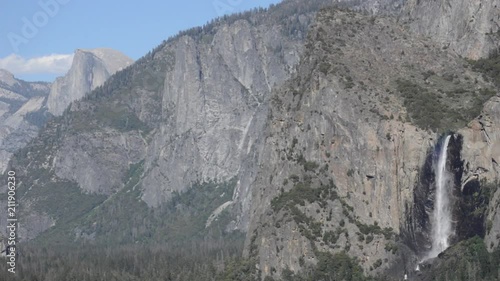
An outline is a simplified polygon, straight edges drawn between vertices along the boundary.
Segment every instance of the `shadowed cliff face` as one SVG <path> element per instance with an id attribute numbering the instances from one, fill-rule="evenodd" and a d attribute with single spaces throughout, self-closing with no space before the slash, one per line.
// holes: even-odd
<path id="1" fill-rule="evenodd" d="M 492 233 L 496 233 L 493 226 L 497 223 L 494 219 L 498 211 L 498 183 L 490 183 L 488 177 L 471 177 L 464 179 L 470 166 L 463 154 L 471 153 L 466 149 L 472 146 L 461 134 L 452 134 L 448 149 L 447 169 L 451 172 L 453 186 L 450 198 L 452 211 L 452 222 L 453 232 L 449 239 L 450 247 L 440 254 L 437 259 L 428 260 L 420 265 L 420 272 L 413 271 L 417 261 L 421 263 L 422 257 L 426 257 L 432 244 L 431 227 L 431 216 L 434 208 L 435 192 L 435 182 L 434 167 L 437 156 L 442 149 L 442 138 L 434 148 L 428 154 L 426 163 L 423 165 L 420 179 L 414 190 L 414 198 L 413 213 L 407 212 L 407 222 L 402 233 L 404 244 L 412 249 L 413 253 L 408 252 L 403 256 L 408 259 L 414 252 L 420 259 L 409 264 L 410 276 L 416 280 L 435 280 L 436 276 L 448 276 L 449 280 L 455 280 L 451 276 L 469 276 L 469 280 L 483 280 L 485 275 L 497 276 L 499 252 L 495 245 L 498 241 L 498 234 L 494 234 L 497 238 L 492 238 Z M 465 272 L 461 267 L 466 267 Z M 488 251 L 493 253 L 489 256 Z"/>
<path id="2" fill-rule="evenodd" d="M 500 98 L 496 96 L 486 103 L 481 115 L 470 123 L 467 127 L 459 131 L 464 140 L 462 155 L 464 162 L 464 172 L 461 185 L 464 195 L 468 196 L 468 203 L 477 202 L 481 209 L 485 208 L 487 212 L 484 223 L 487 227 L 486 232 L 485 241 L 488 251 L 492 251 L 499 245 L 500 241 L 498 234 L 500 231 L 500 190 L 498 183 L 500 176 L 500 142 Z M 468 214 L 478 214 L 482 215 L 483 211 L 474 212 L 474 203 L 463 211 Z M 490 202 L 482 203 L 487 197 Z M 479 182 L 480 190 L 476 190 L 478 186 L 477 182 Z"/>
<path id="3" fill-rule="evenodd" d="M 449 238 L 451 245 L 465 238 L 460 230 L 467 225 L 462 212 L 463 206 L 460 188 L 461 180 L 463 173 L 463 162 L 461 156 L 463 137 L 453 133 L 447 148 L 443 148 L 443 139 L 447 136 L 442 136 L 434 147 L 428 153 L 425 163 L 422 167 L 420 176 L 414 190 L 414 200 L 413 205 L 407 209 L 406 215 L 407 219 L 402 235 L 406 244 L 418 255 L 422 257 L 428 253 L 432 244 L 432 224 L 431 217 L 435 208 L 436 190 L 436 178 L 435 169 L 442 149 L 447 149 L 447 161 L 446 165 L 447 169 L 450 173 L 450 178 L 449 188 L 452 189 L 449 199 L 452 210 L 452 221 L 453 235 Z M 412 213 L 407 211 L 412 209 Z"/>
<path id="4" fill-rule="evenodd" d="M 427 155 L 425 162 L 420 171 L 420 176 L 414 190 L 414 200 L 413 204 L 410 203 L 405 210 L 406 214 L 406 220 L 402 234 L 404 238 L 405 244 L 409 246 L 413 251 L 419 255 L 425 255 L 431 246 L 430 236 L 431 230 L 431 222 L 430 218 L 431 212 L 434 206 L 433 200 L 434 196 L 434 186 L 435 178 L 434 167 L 437 156 L 435 149 L 430 149 Z"/>
<path id="5" fill-rule="evenodd" d="M 455 202 L 453 206 L 453 217 L 455 230 L 455 234 L 451 239 L 451 243 L 455 244 L 461 241 L 477 236 L 485 238 L 485 217 L 489 202 L 489 199 L 484 197 L 480 182 L 477 180 L 472 180 L 463 185 L 464 165 L 464 161 L 462 156 L 463 146 L 463 136 L 457 134 L 453 139 L 449 149 L 450 157 L 449 165 L 454 177 L 454 185 L 453 198 Z"/>

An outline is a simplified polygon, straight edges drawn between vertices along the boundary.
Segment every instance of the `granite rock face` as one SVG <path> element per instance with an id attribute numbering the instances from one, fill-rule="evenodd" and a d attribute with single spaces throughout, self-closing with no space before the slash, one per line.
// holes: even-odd
<path id="1" fill-rule="evenodd" d="M 450 70 L 461 84 L 471 77 L 478 82 L 473 86 L 476 90 L 493 86 L 485 82 L 480 75 L 467 68 L 462 59 L 452 51 L 444 50 L 430 38 L 416 37 L 392 18 L 380 17 L 375 18 L 351 12 L 342 12 L 332 9 L 320 13 L 311 31 L 296 75 L 281 89 L 273 93 L 257 177 L 252 190 L 251 221 L 247 238 L 247 255 L 257 257 L 264 275 L 279 276 L 285 267 L 297 272 L 309 265 L 315 264 L 317 251 L 336 252 L 345 251 L 358 259 L 368 275 L 391 269 L 403 259 L 410 265 L 417 262 L 417 257 L 408 255 L 402 250 L 396 254 L 389 249 L 397 242 L 393 239 L 403 233 L 408 223 L 406 215 L 413 207 L 414 191 L 429 150 L 436 144 L 439 134 L 414 126 L 401 93 L 401 81 L 408 79 L 414 84 L 427 85 L 437 93 L 448 87 L 427 79 L 425 73 L 431 70 L 439 76 Z M 489 159 L 487 168 L 493 172 L 490 156 L 495 144 L 489 145 L 479 138 L 476 151 L 472 151 L 469 146 L 470 136 L 464 138 L 464 158 L 469 158 L 468 153 Z M 328 189 L 338 195 L 328 198 L 322 195 L 312 199 L 301 192 L 293 197 L 295 190 L 303 190 L 304 186 Z M 282 208 L 283 200 L 289 200 L 292 204 Z M 338 235 L 334 243 L 329 240 L 332 234 Z M 494 109 L 493 99 L 485 107 Z M 478 164 L 480 159 L 469 160 Z M 491 175 L 490 179 L 495 179 L 498 175 Z M 366 226 L 373 226 L 368 232 Z"/>
<path id="2" fill-rule="evenodd" d="M 168 199 L 172 192 L 182 190 L 196 181 L 205 181 L 213 179 L 224 181 L 238 175 L 246 158 L 253 153 L 254 145 L 260 137 L 260 132 L 267 114 L 265 109 L 271 89 L 280 85 L 289 76 L 298 60 L 300 49 L 300 42 L 283 37 L 279 28 L 265 24 L 253 26 L 247 21 L 241 20 L 229 25 L 222 25 L 214 35 L 210 45 L 196 43 L 191 37 L 182 37 L 169 48 L 175 57 L 176 64 L 166 76 L 162 99 L 163 122 L 159 127 L 148 149 L 146 160 L 147 173 L 144 179 L 144 192 L 143 199 L 151 206 L 157 206 Z"/>
<path id="3" fill-rule="evenodd" d="M 318 0 L 307 4 L 288 2 L 270 11 L 245 14 L 216 22 L 208 28 L 191 30 L 163 43 L 132 66 L 112 76 L 110 80 L 82 98 L 84 94 L 97 86 L 111 72 L 94 52 L 79 50 L 75 55 L 73 66 L 67 75 L 55 82 L 47 103 L 48 110 L 57 116 L 64 112 L 63 107 L 73 101 L 71 108 L 48 125 L 31 145 L 21 152 L 14 163 L 15 167 L 31 165 L 21 176 L 29 178 L 22 183 L 28 191 L 25 199 L 32 207 L 38 201 L 35 190 L 39 187 L 53 189 L 66 184 L 74 184 L 82 189 L 85 199 L 97 195 L 112 196 L 123 187 L 130 165 L 143 162 L 144 170 L 137 187 L 142 189 L 141 199 L 151 207 L 157 207 L 169 200 L 174 192 L 182 192 L 197 182 L 215 181 L 222 182 L 235 177 L 240 178 L 235 195 L 234 205 L 230 206 L 238 215 L 231 228 L 244 229 L 248 226 L 248 211 L 250 207 L 250 186 L 255 176 L 255 158 L 259 156 L 258 145 L 267 115 L 267 105 L 271 90 L 280 86 L 295 71 L 309 24 L 313 21 L 315 12 L 326 2 Z M 41 215 L 46 215 L 57 222 L 57 218 L 42 205 L 29 211 Z M 70 88 L 74 89 L 69 96 L 63 94 Z M 54 225 L 51 220 L 45 226 L 44 230 Z M 41 233 L 27 229 L 26 233 Z"/>
<path id="4" fill-rule="evenodd" d="M 145 143 L 141 136 L 134 133 L 122 133 L 114 131 L 104 131 L 102 132 L 84 133 L 71 136 L 66 139 L 56 155 L 52 164 L 58 177 L 79 183 L 79 187 L 88 193 L 111 194 L 122 186 L 122 179 L 124 171 L 131 164 L 139 162 L 144 154 L 145 147 Z M 104 154 L 106 157 L 100 157 L 99 154 Z"/>
<path id="5" fill-rule="evenodd" d="M 131 64 L 133 61 L 119 52 L 108 49 L 95 49 L 93 50 L 77 50 L 72 68 L 65 77 L 57 79 L 56 83 L 28 82 L 17 79 L 7 71 L 0 69 L 0 169 L 3 173 L 8 167 L 8 164 L 15 152 L 23 148 L 33 140 L 48 120 L 63 112 L 70 103 L 76 99 L 80 99 L 86 93 L 100 85 L 115 72 Z M 23 239 L 32 239 L 48 228 L 55 225 L 55 219 L 43 212 L 39 212 L 30 206 L 26 208 L 24 220 L 20 224 L 19 236 Z M 87 185 L 82 185 L 83 189 L 100 190 L 104 184 L 108 184 L 103 192 L 115 186 L 105 180 L 99 181 L 101 185 L 94 184 L 91 179 L 102 179 L 94 174 L 108 171 L 97 171 L 93 174 L 91 168 L 85 171 L 94 177 L 86 177 Z M 58 160 L 57 164 L 62 166 L 61 171 L 62 175 L 66 171 L 68 158 L 81 156 L 74 151 L 66 152 Z M 119 146 L 123 143 L 129 145 L 127 136 L 119 136 L 123 141 L 113 141 L 114 146 Z M 106 143 L 106 137 L 96 138 L 101 142 Z M 5 200 L 0 200 L 0 206 L 5 206 Z M 82 142 L 86 140 L 80 136 L 77 141 Z M 77 169 L 85 169 L 84 165 L 80 164 Z M 74 175 L 69 173 L 68 178 L 73 179 Z M 126 157 L 134 157 L 126 153 Z M 5 225 L 5 221 L 2 220 L 1 225 Z M 73 165 L 80 162 L 72 161 Z M 109 180 L 109 174 L 104 178 Z M 119 161 L 126 161 L 120 158 Z"/>
<path id="6" fill-rule="evenodd" d="M 485 106 L 481 115 L 470 123 L 467 127 L 459 131 L 464 138 L 462 157 L 464 162 L 464 169 L 461 189 L 463 190 L 469 182 L 485 180 L 486 182 L 495 183 L 500 179 L 500 168 L 499 164 L 500 152 L 500 99 L 498 96 L 491 99 Z M 489 210 L 486 222 L 487 227 L 485 242 L 489 251 L 499 246 L 500 241 L 498 234 L 500 230 L 500 190 L 493 190 L 488 208 Z"/>
<path id="7" fill-rule="evenodd" d="M 131 64 L 132 60 L 119 52 L 111 49 L 95 49 L 91 50 L 77 50 L 74 57 L 73 65 L 65 77 L 58 77 L 55 83 L 33 82 L 28 82 L 17 79 L 12 74 L 5 70 L 0 70 L 0 148 L 0 171 L 4 171 L 13 153 L 24 146 L 37 135 L 38 131 L 52 115 L 60 115 L 72 101 L 82 98 L 88 92 L 103 84 L 109 77 L 117 71 Z"/>
<path id="8" fill-rule="evenodd" d="M 110 198 L 117 194 L 129 179 L 131 166 L 141 163 L 141 172 L 134 187 L 140 190 L 134 199 L 151 208 L 159 209 L 175 195 L 184 192 L 196 183 L 228 181 L 235 178 L 237 183 L 233 199 L 215 208 L 205 224 L 209 224 L 225 209 L 235 216 L 226 229 L 247 231 L 246 256 L 256 258 L 264 276 L 279 277 L 285 267 L 297 272 L 318 262 L 317 251 L 333 253 L 344 251 L 359 260 L 366 273 L 375 274 L 389 270 L 404 257 L 409 264 L 418 258 L 397 239 L 409 228 L 408 214 L 412 213 L 415 189 L 429 152 L 444 132 L 420 127 L 404 91 L 416 91 L 430 99 L 421 107 L 452 100 L 457 93 L 462 95 L 448 105 L 456 111 L 470 110 L 471 99 L 465 95 L 495 88 L 471 68 L 463 58 L 485 57 L 494 46 L 475 30 L 483 25 L 464 25 L 461 16 L 474 7 L 479 8 L 474 17 L 485 25 L 492 12 L 482 7 L 494 7 L 495 0 L 475 7 L 475 2 L 408 1 L 286 1 L 268 10 L 224 18 L 202 28 L 187 31 L 165 42 L 130 67 L 115 74 L 100 88 L 106 78 L 129 62 L 118 58 L 121 63 L 106 67 L 107 51 L 77 51 L 72 69 L 53 86 L 47 105 L 50 112 L 57 116 L 27 148 L 18 154 L 13 165 L 21 170 L 26 205 L 33 206 L 26 215 L 24 235 L 29 240 L 59 222 L 54 210 L 38 206 L 37 187 L 61 191 L 60 186 L 73 185 L 85 200 L 96 194 Z M 485 104 L 482 114 L 456 133 L 463 136 L 464 186 L 468 179 L 498 180 L 498 96 Z M 498 245 L 498 191 L 490 204 L 491 229 L 486 239 L 489 244 Z M 362 13 L 329 8 L 315 13 L 326 4 L 336 4 Z M 77 216 L 86 217 L 85 210 Z M 72 102 L 70 110 L 63 109 Z"/>
<path id="9" fill-rule="evenodd" d="M 412 30 L 430 37 L 441 44 L 443 48 L 449 48 L 456 52 L 462 56 L 472 59 L 478 59 L 489 55 L 491 52 L 498 51 L 500 36 L 499 30 L 500 24 L 500 1 L 496 0 L 480 1 L 482 0 L 461 0 L 455 1 L 441 0 L 433 1 L 407 0 L 401 15 L 401 19 L 409 24 Z"/>
<path id="10" fill-rule="evenodd" d="M 65 76 L 56 79 L 51 88 L 47 103 L 48 111 L 55 116 L 61 115 L 71 102 L 81 99 L 87 93 L 102 85 L 109 77 L 118 71 L 132 64 L 133 60 L 129 58 L 120 52 L 112 49 L 101 48 L 99 49 L 79 49 L 75 51 L 73 62 L 71 68 Z"/>
<path id="11" fill-rule="evenodd" d="M 34 82 L 28 82 L 17 79 L 14 75 L 5 70 L 0 70 L 0 172 L 4 172 L 11 157 L 14 152 L 28 143 L 31 139 L 35 137 L 45 117 L 43 107 L 50 90 L 50 83 Z"/>
<path id="12" fill-rule="evenodd" d="M 352 10 L 370 14 L 373 15 L 398 15 L 404 6 L 405 0 L 334 0 L 333 3 L 337 6 L 343 8 L 348 8 Z"/>

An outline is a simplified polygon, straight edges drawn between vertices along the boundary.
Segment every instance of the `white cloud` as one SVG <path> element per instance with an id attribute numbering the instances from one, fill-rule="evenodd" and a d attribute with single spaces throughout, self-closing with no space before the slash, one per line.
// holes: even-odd
<path id="1" fill-rule="evenodd" d="M 0 69 L 5 69 L 12 73 L 16 75 L 31 74 L 64 74 L 68 71 L 71 66 L 73 59 L 73 54 L 53 54 L 45 56 L 27 59 L 16 54 L 12 54 L 4 58 L 0 58 Z"/>

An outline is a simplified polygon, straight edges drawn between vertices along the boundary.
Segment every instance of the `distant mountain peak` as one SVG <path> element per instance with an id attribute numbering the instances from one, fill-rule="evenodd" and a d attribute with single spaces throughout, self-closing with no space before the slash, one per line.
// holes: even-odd
<path id="1" fill-rule="evenodd" d="M 17 81 L 12 73 L 4 69 L 0 69 L 0 82 L 2 82 L 10 86 L 12 86 L 18 83 L 18 81 Z"/>
<path id="2" fill-rule="evenodd" d="M 100 86 L 112 75 L 118 71 L 132 64 L 133 60 L 119 51 L 108 48 L 97 48 L 95 49 L 79 49 L 75 50 L 75 54 L 71 68 L 65 76 L 59 78 L 54 82 L 48 100 L 47 105 L 50 112 L 55 115 L 60 115 L 71 102 L 83 98 L 85 94 Z"/>
<path id="3" fill-rule="evenodd" d="M 121 52 L 110 48 L 95 48 L 93 49 L 78 49 L 75 51 L 75 55 L 82 54 L 90 54 L 105 62 L 109 68 L 113 73 L 131 64 L 135 61 Z"/>

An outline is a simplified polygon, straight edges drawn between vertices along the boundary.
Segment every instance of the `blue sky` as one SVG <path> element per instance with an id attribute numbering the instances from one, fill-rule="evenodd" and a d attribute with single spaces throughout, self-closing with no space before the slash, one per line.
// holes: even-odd
<path id="1" fill-rule="evenodd" d="M 280 2 L 280 0 L 193 0 L 189 1 L 149 0 L 138 1 L 56 0 L 26 0 L 22 1 L 0 1 L 0 68 L 6 68 L 20 78 L 27 80 L 43 80 L 50 81 L 63 74 L 69 68 L 74 50 L 78 48 L 90 48 L 107 47 L 119 50 L 134 59 L 138 59 L 165 39 L 181 30 L 201 25 L 212 19 L 222 15 L 250 9 L 254 7 L 264 7 Z"/>

